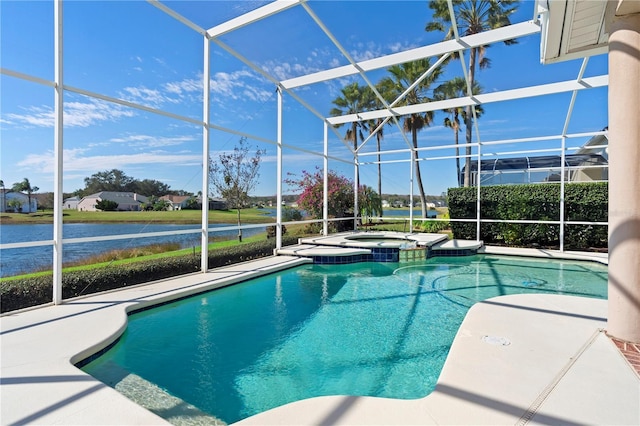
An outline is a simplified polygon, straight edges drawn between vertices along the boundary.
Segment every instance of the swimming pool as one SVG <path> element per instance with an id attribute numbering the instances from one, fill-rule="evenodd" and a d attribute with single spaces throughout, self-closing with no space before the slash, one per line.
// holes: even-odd
<path id="1" fill-rule="evenodd" d="M 607 267 L 599 264 L 492 256 L 433 258 L 425 261 L 404 263 L 361 263 L 342 265 L 305 265 L 130 315 L 128 329 L 112 349 L 82 369 L 174 423 L 188 422 L 190 418 L 209 415 L 230 423 L 288 402 L 310 397 L 335 394 L 364 395 L 411 399 L 423 397 L 433 390 L 456 332 L 470 306 L 475 302 L 499 295 L 541 292 L 607 298 Z"/>

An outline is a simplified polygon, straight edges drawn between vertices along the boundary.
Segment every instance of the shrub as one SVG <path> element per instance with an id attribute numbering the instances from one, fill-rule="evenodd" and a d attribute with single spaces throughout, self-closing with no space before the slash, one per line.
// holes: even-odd
<path id="1" fill-rule="evenodd" d="M 267 239 L 274 238 L 276 237 L 276 225 L 266 226 Z M 282 235 L 284 236 L 286 233 L 286 226 L 284 225 L 282 225 Z"/>
<path id="2" fill-rule="evenodd" d="M 560 220 L 560 184 L 532 184 L 530 185 L 509 185 L 481 187 L 481 209 L 482 219 L 512 220 L 537 220 L 541 221 Z M 560 225 L 547 224 L 482 223 L 480 229 L 480 237 L 484 242 L 520 246 L 530 246 L 559 247 Z M 565 185 L 565 221 L 593 221 L 606 222 L 608 207 L 608 183 L 573 183 Z M 565 248 L 581 250 L 607 247 L 607 227 L 591 225 L 565 225 Z M 475 220 L 477 187 L 450 188 L 448 192 L 449 213 L 451 218 Z M 476 223 L 451 222 L 451 228 L 456 239 L 476 239 Z"/>
<path id="3" fill-rule="evenodd" d="M 449 221 L 442 221 L 426 220 L 416 224 L 414 229 L 425 233 L 437 233 L 449 229 L 450 225 Z"/>
<path id="4" fill-rule="evenodd" d="M 63 272 L 62 283 L 62 291 L 64 299 L 145 283 L 200 271 L 200 256 L 189 255 L 169 257 L 153 260 L 144 260 L 121 265 Z M 0 280 L 0 297 L 2 301 L 0 312 L 6 312 L 47 303 L 52 301 L 52 273 L 26 278 L 7 278 Z M 275 240 L 266 240 L 209 251 L 208 264 L 210 268 L 216 268 L 272 255 L 275 247 Z M 295 237 L 283 237 L 283 245 L 294 244 L 298 241 Z"/>

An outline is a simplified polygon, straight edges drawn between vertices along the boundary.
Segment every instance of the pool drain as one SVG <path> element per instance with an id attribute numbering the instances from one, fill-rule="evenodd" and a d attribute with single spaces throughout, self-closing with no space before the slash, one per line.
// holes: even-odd
<path id="1" fill-rule="evenodd" d="M 484 335 L 481 339 L 486 343 L 498 346 L 507 346 L 511 344 L 510 340 L 504 337 L 496 336 Z"/>

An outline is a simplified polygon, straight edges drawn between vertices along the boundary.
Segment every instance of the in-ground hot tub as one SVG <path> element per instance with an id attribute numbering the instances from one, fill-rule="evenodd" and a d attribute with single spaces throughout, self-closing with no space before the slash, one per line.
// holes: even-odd
<path id="1" fill-rule="evenodd" d="M 409 238 L 405 238 L 393 236 L 386 236 L 383 234 L 373 234 L 371 235 L 360 235 L 346 236 L 345 239 L 351 242 L 363 243 L 362 247 L 371 247 L 372 245 L 375 247 L 390 247 L 403 249 L 408 248 L 414 248 L 417 246 L 417 242 Z"/>

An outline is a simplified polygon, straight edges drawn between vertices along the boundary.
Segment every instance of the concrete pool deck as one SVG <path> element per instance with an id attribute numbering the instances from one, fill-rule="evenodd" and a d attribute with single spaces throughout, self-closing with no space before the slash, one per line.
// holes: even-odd
<path id="1" fill-rule="evenodd" d="M 640 424 L 640 379 L 603 330 L 606 326 L 607 302 L 603 300 L 547 295 L 513 295 L 491 299 L 474 305 L 461 325 L 434 392 L 423 399 L 409 400 L 338 396 L 314 398 L 289 404 L 244 420 L 241 424 L 622 424 Z M 73 364 L 103 348 L 116 339 L 126 326 L 126 311 L 222 286 L 310 261 L 291 256 L 277 256 L 210 271 L 71 300 L 59 306 L 49 306 L 4 315 L 0 318 L 1 348 L 0 424 L 169 424 L 166 420 L 137 405 L 116 391 L 76 368 Z M 557 257 L 559 252 L 540 250 L 513 250 L 485 247 L 487 253 Z M 606 255 L 566 253 L 562 257 L 606 261 Z"/>

